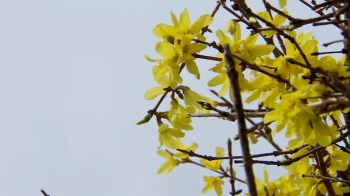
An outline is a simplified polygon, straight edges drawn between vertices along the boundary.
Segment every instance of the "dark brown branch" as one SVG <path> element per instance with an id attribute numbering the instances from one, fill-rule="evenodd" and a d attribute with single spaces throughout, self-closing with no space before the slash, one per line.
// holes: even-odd
<path id="1" fill-rule="evenodd" d="M 302 159 L 316 152 L 325 148 L 326 147 L 318 146 L 308 152 L 295 158 L 283 161 L 269 161 L 253 160 L 252 162 L 255 164 L 264 164 L 269 165 L 284 166 L 289 165 Z M 350 135 L 350 131 L 347 132 L 343 134 L 342 134 L 335 139 L 330 145 L 335 144 L 341 141 L 345 138 Z M 233 162 L 238 163 L 243 163 L 243 160 L 236 160 Z"/>
<path id="2" fill-rule="evenodd" d="M 313 9 L 315 10 L 322 7 L 327 6 L 334 3 L 344 3 L 348 1 L 349 0 L 329 0 L 327 1 L 314 6 Z"/>
<path id="3" fill-rule="evenodd" d="M 209 60 L 218 61 L 218 62 L 222 61 L 222 58 L 210 56 L 202 55 L 195 53 L 191 55 L 194 56 L 192 57 L 199 58 Z"/>
<path id="4" fill-rule="evenodd" d="M 257 123 L 251 127 L 249 129 L 248 127 L 247 134 L 248 134 L 252 133 L 257 130 L 260 129 L 262 129 L 264 125 L 263 121 L 262 121 L 258 123 Z M 240 135 L 238 133 L 234 138 L 234 140 L 236 140 L 240 139 Z"/>
<path id="5" fill-rule="evenodd" d="M 234 100 L 234 107 L 237 114 L 237 121 L 239 130 L 241 146 L 243 155 L 244 165 L 249 191 L 251 196 L 257 196 L 257 191 L 255 182 L 255 178 L 253 170 L 253 165 L 249 147 L 249 142 L 247 134 L 247 130 L 245 122 L 245 117 L 244 112 L 241 95 L 240 87 L 239 86 L 238 73 L 235 67 L 235 63 L 232 57 L 229 46 L 228 44 L 224 44 L 224 54 L 226 65 L 227 73 L 230 80 L 231 86 L 233 92 Z"/>
<path id="6" fill-rule="evenodd" d="M 237 120 L 237 113 L 231 113 L 223 111 L 216 109 L 218 113 L 219 114 L 213 113 L 209 113 L 191 114 L 186 115 L 189 117 L 214 117 L 219 118 L 223 117 L 234 121 L 236 118 Z M 245 112 L 245 116 L 247 117 L 254 118 L 263 118 L 266 113 L 267 112 Z M 221 112 L 218 112 L 219 111 Z"/>
<path id="7" fill-rule="evenodd" d="M 193 41 L 197 42 L 195 43 L 200 43 L 206 45 L 210 47 L 212 47 L 216 49 L 220 52 L 223 53 L 223 48 L 220 44 L 216 44 L 216 42 L 214 41 L 210 43 L 208 42 L 202 41 L 197 39 L 193 39 Z"/>
<path id="8" fill-rule="evenodd" d="M 319 166 L 319 170 L 322 176 L 329 177 L 329 175 L 327 171 L 327 167 L 325 163 L 324 162 L 323 158 L 322 153 L 321 151 L 316 151 L 315 154 L 316 159 Z M 335 193 L 331 183 L 329 180 L 323 180 L 323 182 L 326 188 L 329 195 L 330 196 L 335 196 Z"/>
<path id="9" fill-rule="evenodd" d="M 304 145 L 298 147 L 294 149 L 286 151 L 275 151 L 268 153 L 254 154 L 250 156 L 253 158 L 258 158 L 263 157 L 272 156 L 276 157 L 277 156 L 289 154 L 291 155 L 308 146 L 308 144 L 304 144 Z M 203 155 L 198 154 L 192 151 L 188 151 L 181 149 L 176 149 L 176 150 L 189 155 L 191 157 L 195 157 L 204 159 L 209 161 L 218 160 L 226 160 L 231 158 L 229 157 L 218 157 Z M 244 157 L 242 156 L 234 156 L 230 157 L 234 160 L 235 159 L 241 159 Z"/>
<path id="10" fill-rule="evenodd" d="M 51 196 L 49 195 L 45 192 L 45 191 L 41 189 L 41 193 L 45 196 Z"/>

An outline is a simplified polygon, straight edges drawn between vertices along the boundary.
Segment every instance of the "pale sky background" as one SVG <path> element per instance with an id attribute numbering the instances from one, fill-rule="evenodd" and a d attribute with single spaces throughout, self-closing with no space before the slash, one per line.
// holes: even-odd
<path id="1" fill-rule="evenodd" d="M 150 195 L 154 196 L 169 195 L 201 195 L 201 191 L 204 186 L 203 176 L 216 174 L 193 165 L 180 165 L 165 177 L 156 174 L 157 169 L 166 160 L 157 155 L 158 139 L 157 126 L 154 120 L 143 126 L 135 125 L 156 102 L 143 100 L 145 90 L 157 85 L 152 80 L 151 68 L 154 64 L 145 60 L 144 56 L 145 52 L 153 58 L 159 57 L 153 49 L 159 39 L 152 34 L 153 27 L 160 22 L 171 24 L 170 13 L 171 9 L 178 17 L 184 8 L 188 8 L 192 21 L 203 14 L 211 13 L 216 1 L 193 0 L 189 1 L 162 0 L 143 1 L 79 0 L 0 0 L 0 196 L 39 196 L 41 188 L 52 196 L 79 196 Z M 185 145 L 195 141 L 199 144 L 198 154 L 215 155 L 215 146 L 225 147 L 227 138 L 236 135 L 237 131 L 234 124 L 216 119 L 193 119 L 195 130 L 188 132 L 184 141 Z M 215 75 L 206 71 L 216 62 L 198 61 L 203 81 L 197 82 L 190 74 L 185 74 L 183 83 L 199 93 L 210 95 L 206 82 Z M 317 28 L 316 36 L 322 42 L 327 42 L 340 35 L 334 28 Z M 227 21 L 232 18 L 226 11 L 220 10 L 211 29 L 223 28 Z M 306 17 L 309 11 L 297 3 L 287 7 L 289 11 L 300 17 Z M 273 151 L 267 143 L 252 147 L 252 153 Z M 245 179 L 241 165 L 234 165 L 238 177 Z M 271 179 L 286 171 L 280 168 L 271 173 Z M 241 155 L 238 141 L 234 146 L 234 155 Z M 262 165 L 254 168 L 257 176 L 262 177 Z M 226 179 L 225 184 L 224 195 L 228 195 L 230 189 Z M 167 110 L 169 102 L 167 100 L 161 110 Z M 278 140 L 282 148 L 287 144 L 284 140 Z M 259 10 L 260 4 L 254 3 L 254 9 Z M 209 37 L 209 41 L 216 40 L 214 34 Z M 320 47 L 321 52 L 333 49 Z M 214 190 L 205 195 L 216 195 Z M 245 187 L 238 183 L 237 187 Z M 271 1 L 277 6 L 276 1 Z"/>

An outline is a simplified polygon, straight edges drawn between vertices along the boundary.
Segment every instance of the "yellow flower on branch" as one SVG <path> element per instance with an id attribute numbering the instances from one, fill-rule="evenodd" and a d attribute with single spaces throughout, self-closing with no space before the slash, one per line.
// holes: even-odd
<path id="1" fill-rule="evenodd" d="M 167 161 L 163 164 L 162 164 L 160 168 L 158 169 L 157 174 L 161 174 L 164 173 L 164 175 L 165 175 L 175 168 L 178 164 L 179 166 L 180 161 L 176 159 L 174 159 L 173 155 L 168 152 L 164 150 L 158 150 L 157 153 L 159 155 L 165 158 L 166 158 Z"/>
<path id="2" fill-rule="evenodd" d="M 144 96 L 146 100 L 152 100 L 158 96 L 165 93 L 167 91 L 163 90 L 168 87 L 169 87 L 169 82 L 170 82 L 167 75 L 163 75 L 157 82 L 159 83 L 159 86 L 153 87 L 151 89 L 147 90 Z"/>
<path id="3" fill-rule="evenodd" d="M 259 12 L 258 14 L 259 16 L 267 21 L 272 23 L 275 27 L 279 27 L 280 26 L 285 22 L 286 18 L 283 16 L 278 14 L 272 19 L 269 13 L 270 12 L 265 11 L 263 12 Z M 266 31 L 262 31 L 261 34 L 262 34 L 266 37 L 269 38 L 277 33 L 277 31 L 273 30 L 268 30 Z M 288 14 L 287 10 L 285 9 L 282 11 L 286 14 Z M 284 4 L 283 2 L 282 4 Z"/>
<path id="4" fill-rule="evenodd" d="M 197 150 L 198 146 L 198 144 L 194 142 L 190 143 L 186 148 L 184 145 L 180 140 L 180 139 L 177 138 L 178 143 L 179 145 L 179 149 L 185 150 L 189 152 L 191 151 L 194 152 Z M 189 155 L 185 153 L 181 152 L 177 152 L 176 154 L 175 152 L 175 157 L 182 158 L 180 159 L 185 159 L 189 158 Z"/>
<path id="5" fill-rule="evenodd" d="M 168 112 L 168 119 L 170 123 L 174 126 L 174 128 L 185 130 L 191 130 L 194 128 L 191 126 L 192 120 L 192 119 L 186 116 L 189 112 L 183 106 L 179 104 L 177 100 L 172 100 L 171 103 L 171 108 Z"/>
<path id="6" fill-rule="evenodd" d="M 330 165 L 328 169 L 330 172 L 331 173 L 335 175 L 337 172 L 338 171 L 344 171 L 348 169 L 347 166 L 347 164 L 350 159 L 350 154 L 338 149 L 336 146 L 332 145 L 326 148 L 330 155 L 328 155 L 325 157 L 324 158 L 325 162 L 328 158 L 330 159 L 329 162 Z"/>
<path id="7" fill-rule="evenodd" d="M 182 83 L 182 79 L 180 75 L 179 74 L 180 69 L 179 64 L 180 63 L 179 59 L 179 55 L 175 49 L 175 46 L 167 42 L 158 42 L 155 47 L 158 54 L 159 54 L 165 58 L 161 59 L 152 59 L 146 55 L 145 56 L 146 59 L 152 62 L 158 62 L 158 65 L 154 66 L 152 69 L 154 79 L 159 82 L 159 81 L 163 76 L 167 75 L 168 81 L 167 83 L 171 86 L 172 89 L 175 89 L 179 83 Z"/>
<path id="8" fill-rule="evenodd" d="M 175 138 L 184 137 L 185 134 L 179 129 L 175 129 L 171 128 L 166 124 L 161 124 L 161 125 L 158 130 L 159 134 L 159 141 L 160 145 L 159 148 L 164 145 L 169 148 L 176 149 L 178 148 L 178 144 Z"/>
<path id="9" fill-rule="evenodd" d="M 214 189 L 218 196 L 220 196 L 223 194 L 222 187 L 223 183 L 224 185 L 224 181 L 220 178 L 212 176 L 204 176 L 204 180 L 207 184 L 205 186 L 202 191 L 202 193 L 205 193 L 213 189 Z"/>
<path id="10" fill-rule="evenodd" d="M 192 54 L 199 52 L 200 52 L 206 48 L 208 46 L 201 44 L 195 43 L 191 43 L 194 36 L 195 35 L 188 34 L 184 35 L 180 43 L 176 42 L 175 43 L 175 48 L 180 56 L 179 55 L 179 60 L 182 64 L 182 62 L 186 64 L 186 67 L 189 73 L 193 74 L 199 80 L 200 76 L 198 68 L 196 64 L 195 59 Z"/>
<path id="11" fill-rule="evenodd" d="M 202 96 L 197 93 L 191 90 L 189 87 L 185 86 L 180 86 L 179 88 L 183 90 L 184 95 L 184 99 L 186 107 L 188 112 L 193 114 L 194 113 L 196 112 L 196 108 L 200 110 L 201 109 L 203 109 L 201 105 L 198 102 L 202 100 Z"/>
<path id="12" fill-rule="evenodd" d="M 188 11 L 189 10 L 185 9 L 184 10 L 180 15 L 179 21 L 176 16 L 171 12 L 171 16 L 173 24 L 173 25 L 174 26 L 162 24 L 164 25 L 157 25 L 157 29 L 153 31 L 157 36 L 170 40 L 173 38 L 182 40 L 182 36 L 189 34 L 193 35 L 194 36 L 203 41 L 206 40 L 204 36 L 200 34 L 200 30 L 204 27 L 208 26 L 212 23 L 214 19 L 208 14 L 207 14 L 200 16 L 191 26 L 191 22 Z"/>
<path id="13" fill-rule="evenodd" d="M 263 170 L 263 178 L 264 180 L 262 181 L 256 178 L 255 181 L 257 186 L 257 190 L 259 195 L 276 195 L 277 192 L 278 194 L 278 185 L 279 187 L 281 183 L 278 179 L 274 181 L 270 182 L 269 181 L 268 172 L 266 169 L 266 165 Z"/>
<path id="14" fill-rule="evenodd" d="M 220 169 L 221 165 L 223 161 L 222 159 L 209 161 L 210 160 L 202 159 L 199 161 L 207 168 L 215 171 L 219 169 Z M 216 147 L 216 157 L 223 157 L 225 152 L 224 148 L 218 147 Z"/>
<path id="15" fill-rule="evenodd" d="M 267 55 L 268 55 L 273 51 L 275 47 L 274 45 L 266 44 L 255 44 L 259 36 L 259 34 L 256 34 L 252 35 L 248 35 L 246 39 L 242 41 L 242 46 L 239 50 L 240 57 L 247 61 L 251 63 L 255 63 L 254 62 L 257 57 L 261 57 Z"/>

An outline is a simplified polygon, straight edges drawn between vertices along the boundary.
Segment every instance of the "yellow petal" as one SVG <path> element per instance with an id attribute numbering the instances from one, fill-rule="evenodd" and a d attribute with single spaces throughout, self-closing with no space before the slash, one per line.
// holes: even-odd
<path id="1" fill-rule="evenodd" d="M 179 27 L 179 23 L 175 15 L 171 12 L 171 16 L 173 23 L 175 27 Z"/>
<path id="2" fill-rule="evenodd" d="M 156 59 L 152 59 L 146 54 L 144 54 L 145 57 L 148 61 L 152 62 L 156 62 L 161 61 Z"/>
<path id="3" fill-rule="evenodd" d="M 284 16 L 277 14 L 273 20 L 273 24 L 277 27 L 281 25 L 285 22 L 286 18 Z M 288 14 L 287 10 L 283 10 L 284 13 L 287 14 Z"/>
<path id="4" fill-rule="evenodd" d="M 252 48 L 257 40 L 259 35 L 260 34 L 255 34 L 253 35 L 249 35 L 243 43 L 243 46 L 248 49 Z"/>
<path id="5" fill-rule="evenodd" d="M 206 48 L 208 46 L 201 44 L 195 43 L 191 43 L 193 44 L 190 44 L 187 48 L 186 52 L 190 54 L 191 54 L 195 53 L 200 52 Z"/>
<path id="6" fill-rule="evenodd" d="M 177 141 L 169 134 L 161 134 L 162 136 L 163 142 L 166 147 L 173 149 L 177 149 L 178 147 Z"/>
<path id="7" fill-rule="evenodd" d="M 274 35 L 277 34 L 277 31 L 273 30 L 268 30 L 266 31 L 262 31 L 261 34 L 265 36 L 263 37 L 270 38 Z"/>
<path id="8" fill-rule="evenodd" d="M 271 45 L 265 45 L 257 44 L 256 46 L 255 44 L 251 50 L 251 53 L 255 56 L 261 57 L 260 56 L 271 54 L 270 53 L 274 50 L 275 46 Z"/>
<path id="9" fill-rule="evenodd" d="M 167 42 L 157 42 L 155 50 L 156 48 L 157 53 L 164 57 L 168 59 L 171 59 L 175 57 L 176 55 L 175 49 L 174 49 L 173 45 Z"/>
<path id="10" fill-rule="evenodd" d="M 275 110 L 274 110 L 272 111 L 271 111 L 266 114 L 265 113 L 264 119 L 264 123 L 267 123 L 275 121 L 279 119 L 280 119 L 281 115 L 280 117 L 280 112 L 279 112 Z"/>
<path id="11" fill-rule="evenodd" d="M 187 31 L 190 27 L 190 19 L 189 14 L 187 10 L 188 9 L 183 9 L 185 10 L 181 13 L 180 18 L 179 26 L 182 31 Z"/>
<path id="12" fill-rule="evenodd" d="M 221 97 L 230 90 L 230 97 L 232 101 L 233 99 L 233 95 L 232 97 L 233 93 L 232 95 L 232 90 L 229 80 L 227 76 L 225 76 L 225 80 L 221 89 L 219 93 L 219 97 Z"/>
<path id="13" fill-rule="evenodd" d="M 209 25 L 213 22 L 214 19 L 208 14 L 200 16 L 200 17 L 195 21 L 191 27 L 191 32 L 192 34 L 196 34 L 199 33 L 202 28 Z"/>
<path id="14" fill-rule="evenodd" d="M 161 38 L 166 38 L 168 36 L 166 32 L 164 31 L 162 27 L 166 26 L 166 24 L 162 23 L 160 24 L 159 24 L 155 27 L 153 29 L 153 33 L 157 36 Z"/>
<path id="15" fill-rule="evenodd" d="M 268 21 L 269 22 L 271 22 L 271 18 L 268 12 L 266 11 L 262 12 L 259 12 L 258 15 L 259 16 Z"/>
<path id="16" fill-rule="evenodd" d="M 164 88 L 165 87 L 157 86 L 152 88 L 148 90 L 147 90 L 144 96 L 145 99 L 148 100 L 152 100 L 161 94 L 162 94 L 166 91 L 163 90 Z"/>
<path id="17" fill-rule="evenodd" d="M 187 61 L 186 63 L 186 67 L 187 69 L 190 73 L 195 75 L 197 79 L 200 79 L 200 76 L 197 65 L 196 65 L 195 61 L 191 60 L 193 61 Z"/>
<path id="18" fill-rule="evenodd" d="M 287 2 L 287 0 L 279 0 L 279 4 L 280 8 L 284 8 L 286 6 Z"/>
<path id="19" fill-rule="evenodd" d="M 208 83 L 208 86 L 211 87 L 216 86 L 222 84 L 225 80 L 225 76 L 222 74 L 220 74 L 210 80 Z"/>
<path id="20" fill-rule="evenodd" d="M 217 30 L 216 33 L 217 36 L 220 41 L 220 43 L 232 43 L 231 39 L 225 35 L 223 31 L 221 30 Z"/>
<path id="21" fill-rule="evenodd" d="M 247 103 L 251 103 L 251 102 L 256 100 L 259 99 L 260 95 L 262 91 L 259 89 L 255 89 L 257 90 L 254 90 L 251 94 L 245 101 Z"/>

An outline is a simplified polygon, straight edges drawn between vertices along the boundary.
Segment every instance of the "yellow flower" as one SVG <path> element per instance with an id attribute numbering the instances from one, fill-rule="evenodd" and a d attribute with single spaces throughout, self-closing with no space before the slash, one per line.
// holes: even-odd
<path id="1" fill-rule="evenodd" d="M 324 159 L 326 160 L 329 156 L 330 160 L 330 165 L 328 169 L 332 171 L 343 171 L 347 170 L 347 164 L 350 159 L 350 154 L 338 149 L 336 146 L 332 145 L 330 147 L 329 145 L 326 149 L 330 154 L 331 155 L 327 155 Z"/>
<path id="2" fill-rule="evenodd" d="M 205 159 L 201 159 L 200 162 L 207 168 L 215 171 L 219 169 L 220 169 L 221 164 L 223 161 L 222 159 L 218 160 L 214 160 L 210 161 Z M 216 157 L 223 157 L 225 152 L 224 149 L 225 148 L 217 147 L 216 148 Z"/>
<path id="3" fill-rule="evenodd" d="M 224 181 L 220 178 L 219 178 L 212 176 L 204 176 L 204 180 L 207 184 L 205 186 L 202 191 L 202 193 L 205 193 L 213 189 L 214 188 L 218 196 L 220 196 L 223 194 L 222 187 L 223 183 L 224 185 Z"/>
<path id="4" fill-rule="evenodd" d="M 168 119 L 174 127 L 174 128 L 186 130 L 192 130 L 193 128 L 191 125 L 192 121 L 191 118 L 187 117 L 187 115 L 189 112 L 181 105 L 175 100 L 172 100 L 171 103 L 171 108 L 168 113 Z"/>
<path id="5" fill-rule="evenodd" d="M 277 105 L 274 110 L 266 114 L 264 118 L 264 123 L 267 123 L 275 121 L 276 125 L 274 131 L 277 132 L 281 131 L 287 124 L 288 126 L 286 133 L 286 137 L 291 138 L 289 137 L 297 136 L 297 138 L 312 146 L 318 144 L 322 146 L 326 146 L 330 144 L 333 138 L 339 134 L 336 130 L 335 126 L 329 126 L 323 122 L 319 115 L 314 112 L 307 106 L 302 103 L 301 102 L 298 97 L 297 97 L 292 94 L 282 96 L 281 102 Z"/>
<path id="6" fill-rule="evenodd" d="M 278 187 L 281 183 L 278 179 L 272 182 L 269 182 L 268 172 L 266 169 L 266 167 L 264 167 L 263 172 L 263 177 L 264 181 L 262 181 L 256 178 L 255 180 L 257 187 L 258 195 L 276 195 L 276 194 L 278 191 Z"/>
<path id="7" fill-rule="evenodd" d="M 287 2 L 287 0 L 279 0 L 279 4 L 280 8 L 284 8 L 286 6 Z"/>
<path id="8" fill-rule="evenodd" d="M 176 39 L 181 40 L 184 35 L 192 35 L 197 38 L 205 42 L 205 38 L 200 32 L 201 29 L 209 25 L 213 22 L 214 18 L 207 14 L 200 16 L 191 26 L 191 22 L 188 11 L 189 10 L 185 9 L 184 10 L 180 15 L 180 20 L 178 20 L 176 16 L 171 12 L 171 16 L 173 24 L 174 25 L 169 25 L 162 23 L 159 24 L 153 29 L 153 33 L 157 36 L 164 39 L 166 41 L 173 44 L 176 43 Z"/>
<path id="9" fill-rule="evenodd" d="M 163 41 L 164 42 L 159 42 L 157 43 L 155 48 L 156 48 L 157 53 L 164 57 L 164 59 L 152 59 L 146 55 L 145 56 L 146 59 L 152 62 L 158 62 L 158 65 L 154 66 L 152 69 L 153 75 L 155 80 L 159 82 L 160 79 L 166 75 L 167 75 L 168 82 L 167 83 L 172 87 L 170 88 L 175 89 L 177 87 L 178 83 L 182 83 L 182 79 L 180 75 L 179 74 L 180 67 L 179 66 L 180 61 L 179 60 L 179 55 L 176 50 L 174 45 L 171 44 Z"/>
<path id="10" fill-rule="evenodd" d="M 177 32 L 179 37 L 181 37 L 177 39 L 181 39 L 182 36 L 187 34 L 191 34 L 197 37 L 204 42 L 205 38 L 204 36 L 200 34 L 200 30 L 204 27 L 210 25 L 213 21 L 215 19 L 208 14 L 203 15 L 198 18 L 191 26 L 191 23 L 190 18 L 187 9 L 184 9 L 180 16 L 180 20 L 179 21 L 173 13 L 171 13 L 171 16 L 174 26 L 177 27 L 180 31 Z"/>
<path id="11" fill-rule="evenodd" d="M 184 35 L 180 43 L 176 42 L 175 43 L 175 48 L 180 56 L 179 59 L 180 62 L 183 63 L 182 62 L 186 64 L 186 67 L 189 73 L 193 74 L 198 79 L 200 78 L 200 74 L 198 68 L 196 64 L 195 59 L 192 55 L 193 54 L 199 52 L 200 52 L 206 48 L 206 45 L 195 43 L 191 43 L 194 36 L 190 34 Z"/>
<path id="12" fill-rule="evenodd" d="M 275 27 L 279 27 L 280 26 L 285 22 L 286 18 L 284 16 L 277 14 L 272 20 L 270 15 L 269 12 L 265 11 L 263 12 L 259 12 L 258 15 L 269 22 L 271 22 Z M 269 38 L 277 33 L 277 31 L 273 30 L 267 30 L 269 31 L 264 31 L 260 32 L 266 37 Z M 285 9 L 282 11 L 286 14 L 288 14 L 287 10 Z M 280 1 L 280 5 L 285 5 L 285 3 L 284 3 Z"/>
<path id="13" fill-rule="evenodd" d="M 196 109 L 194 108 L 201 109 L 202 109 L 201 105 L 198 102 L 202 100 L 202 97 L 197 93 L 191 90 L 189 87 L 185 86 L 181 86 L 180 88 L 182 89 L 185 97 L 184 99 L 186 106 L 186 107 L 190 114 L 191 113 L 195 113 Z"/>
<path id="14" fill-rule="evenodd" d="M 159 139 L 160 147 L 164 145 L 169 148 L 176 149 L 178 148 L 178 144 L 175 138 L 182 137 L 184 137 L 185 134 L 179 129 L 175 129 L 169 128 L 170 127 L 166 124 L 161 124 L 161 125 L 158 130 L 159 134 Z"/>
<path id="15" fill-rule="evenodd" d="M 147 90 L 144 96 L 146 100 L 152 100 L 158 96 L 165 93 L 165 91 L 164 89 L 168 87 L 170 82 L 167 75 L 163 75 L 157 82 L 158 82 L 160 86 L 152 87 L 151 89 Z"/>
<path id="16" fill-rule="evenodd" d="M 257 57 L 261 57 L 269 54 L 274 50 L 275 46 L 267 44 L 255 44 L 259 36 L 259 34 L 256 34 L 252 35 L 248 35 L 246 39 L 242 41 L 242 47 L 239 49 L 240 57 L 247 61 L 251 63 L 255 63 L 254 62 Z"/>
<path id="17" fill-rule="evenodd" d="M 312 120 L 313 130 L 308 132 L 304 131 L 301 133 L 303 138 L 306 142 L 312 146 L 315 146 L 317 143 L 322 146 L 326 146 L 330 144 L 335 137 L 340 134 L 337 131 L 335 126 L 330 126 L 323 122 L 323 120 L 318 116 L 316 116 L 312 118 Z"/>
<path id="18" fill-rule="evenodd" d="M 178 143 L 179 145 L 179 149 L 182 149 L 188 151 L 188 152 L 191 151 L 195 152 L 198 147 L 198 144 L 194 142 L 189 144 L 186 148 L 185 148 L 184 144 L 180 141 L 181 140 L 177 138 Z M 190 156 L 189 155 L 182 152 L 177 152 L 174 156 L 182 159 L 186 159 Z"/>
<path id="19" fill-rule="evenodd" d="M 166 158 L 167 161 L 163 164 L 160 167 L 157 172 L 157 174 L 165 173 L 163 174 L 166 175 L 168 173 L 178 165 L 179 165 L 180 161 L 176 159 L 174 159 L 172 155 L 168 152 L 163 150 L 158 150 L 157 153 L 159 155 L 165 158 Z"/>

